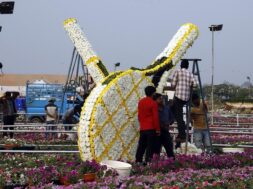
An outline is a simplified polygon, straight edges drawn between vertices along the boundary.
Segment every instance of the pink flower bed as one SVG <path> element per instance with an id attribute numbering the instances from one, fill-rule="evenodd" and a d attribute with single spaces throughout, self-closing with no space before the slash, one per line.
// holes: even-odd
<path id="1" fill-rule="evenodd" d="M 151 163 L 145 166 L 130 162 L 133 166 L 132 172 L 130 177 L 120 181 L 115 171 L 109 171 L 105 172 L 106 166 L 101 166 L 95 162 L 82 162 L 77 155 L 40 155 L 8 154 L 4 157 L 0 156 L 0 188 L 4 186 L 14 186 L 36 188 L 112 188 L 164 188 L 162 189 L 171 188 L 246 188 L 253 185 L 253 150 L 248 150 L 244 153 L 226 154 L 213 154 L 191 155 L 177 155 L 175 161 L 167 158 L 163 156 L 159 158 L 155 157 Z M 80 170 L 87 171 L 92 170 L 96 172 L 98 178 L 93 182 L 83 182 L 80 174 Z M 70 185 L 66 187 L 59 183 L 59 179 L 63 176 L 70 181 Z"/>

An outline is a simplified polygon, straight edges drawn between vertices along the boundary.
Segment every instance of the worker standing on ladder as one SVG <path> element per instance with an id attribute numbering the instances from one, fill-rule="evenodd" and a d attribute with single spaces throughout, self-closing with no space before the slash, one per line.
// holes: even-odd
<path id="1" fill-rule="evenodd" d="M 175 93 L 173 102 L 175 113 L 175 118 L 177 122 L 178 128 L 178 135 L 176 138 L 176 144 L 177 142 L 176 148 L 180 146 L 181 142 L 185 142 L 186 140 L 186 127 L 185 123 L 183 119 L 183 107 L 189 100 L 192 87 L 196 87 L 197 86 L 197 82 L 195 79 L 194 75 L 190 72 L 188 70 L 189 64 L 188 60 L 184 59 L 181 62 L 181 69 L 175 71 L 172 80 L 171 86 L 174 90 L 175 88 Z"/>

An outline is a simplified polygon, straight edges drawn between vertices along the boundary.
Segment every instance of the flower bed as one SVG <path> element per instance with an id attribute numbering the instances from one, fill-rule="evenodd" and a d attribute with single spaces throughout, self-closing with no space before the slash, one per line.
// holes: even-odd
<path id="1" fill-rule="evenodd" d="M 229 134 L 231 135 L 217 134 L 212 134 L 212 142 L 216 144 L 230 144 L 234 145 L 245 144 L 253 144 L 253 135 L 235 135 Z"/>
<path id="2" fill-rule="evenodd" d="M 4 138 L 0 139 L 1 148 L 3 149 L 16 150 L 34 150 L 32 149 L 41 150 L 78 150 L 77 143 L 77 139 L 73 140 L 66 140 L 66 138 L 62 137 L 52 138 L 46 139 L 44 133 L 22 133 L 20 134 L 15 134 L 14 137 L 16 139 L 6 139 Z M 12 148 L 11 146 L 8 148 L 8 144 L 12 144 Z"/>
<path id="3" fill-rule="evenodd" d="M 78 156 L 74 155 L 40 155 L 8 154 L 0 157 L 0 187 L 14 185 L 23 185 L 45 188 L 64 188 L 59 185 L 59 181 L 62 176 L 69 182 L 68 188 L 144 188 L 144 186 L 147 188 L 213 188 L 235 188 L 248 187 L 253 181 L 253 150 L 246 150 L 246 152 L 239 154 L 216 154 L 209 155 L 205 154 L 199 155 L 177 155 L 175 161 L 167 158 L 163 156 L 159 158 L 154 158 L 151 164 L 144 166 L 138 164 L 132 163 L 133 167 L 130 177 L 123 181 L 119 180 L 115 172 L 111 171 L 104 172 L 107 167 L 101 166 L 94 161 L 90 161 L 82 162 Z M 83 182 L 83 173 L 96 172 L 96 178 L 95 182 Z"/>

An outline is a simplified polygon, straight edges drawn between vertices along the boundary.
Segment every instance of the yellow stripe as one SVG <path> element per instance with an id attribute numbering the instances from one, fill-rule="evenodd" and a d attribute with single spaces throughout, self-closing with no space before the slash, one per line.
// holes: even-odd
<path id="1" fill-rule="evenodd" d="M 185 32 L 184 36 L 179 40 L 175 48 L 174 48 L 172 52 L 164 62 L 151 69 L 146 70 L 142 71 L 146 74 L 155 72 L 159 70 L 159 68 L 160 68 L 166 65 L 171 63 L 171 61 L 182 45 L 182 44 L 192 31 L 195 30 L 197 32 L 197 36 L 199 33 L 198 29 L 195 25 L 188 23 L 183 25 L 184 26 L 189 26 L 189 28 L 187 32 Z M 187 49 L 189 46 L 188 44 Z"/>
<path id="2" fill-rule="evenodd" d="M 99 57 L 95 56 L 94 56 L 90 58 L 85 62 L 87 65 L 92 63 L 96 63 L 100 61 Z"/>
<path id="3" fill-rule="evenodd" d="M 64 26 L 69 24 L 70 23 L 76 23 L 78 21 L 74 18 L 69 18 L 64 21 Z"/>

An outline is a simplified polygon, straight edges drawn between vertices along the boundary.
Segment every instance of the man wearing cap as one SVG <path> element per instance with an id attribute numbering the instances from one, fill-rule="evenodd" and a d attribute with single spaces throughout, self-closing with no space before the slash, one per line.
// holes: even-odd
<path id="1" fill-rule="evenodd" d="M 58 117 L 58 107 L 54 104 L 55 100 L 55 98 L 51 98 L 48 100 L 48 104 L 45 106 L 46 118 L 46 123 L 49 125 L 47 126 L 46 127 L 47 132 L 49 130 L 56 130 L 56 126 L 52 126 L 57 123 L 56 122 Z M 46 135 L 46 139 L 50 133 L 48 133 L 46 132 L 45 137 Z M 56 133 L 51 134 L 55 137 L 56 135 Z"/>
<path id="2" fill-rule="evenodd" d="M 186 128 L 185 123 L 183 119 L 183 106 L 189 101 L 191 88 L 197 86 L 197 83 L 192 73 L 188 71 L 189 64 L 188 60 L 183 59 L 181 62 L 181 69 L 175 71 L 172 81 L 171 85 L 175 90 L 174 101 L 173 99 L 175 114 L 175 118 L 177 122 L 178 128 L 178 135 L 176 139 L 177 145 L 177 147 L 179 147 L 181 142 L 185 142 L 186 138 L 186 134 L 185 130 Z"/>

